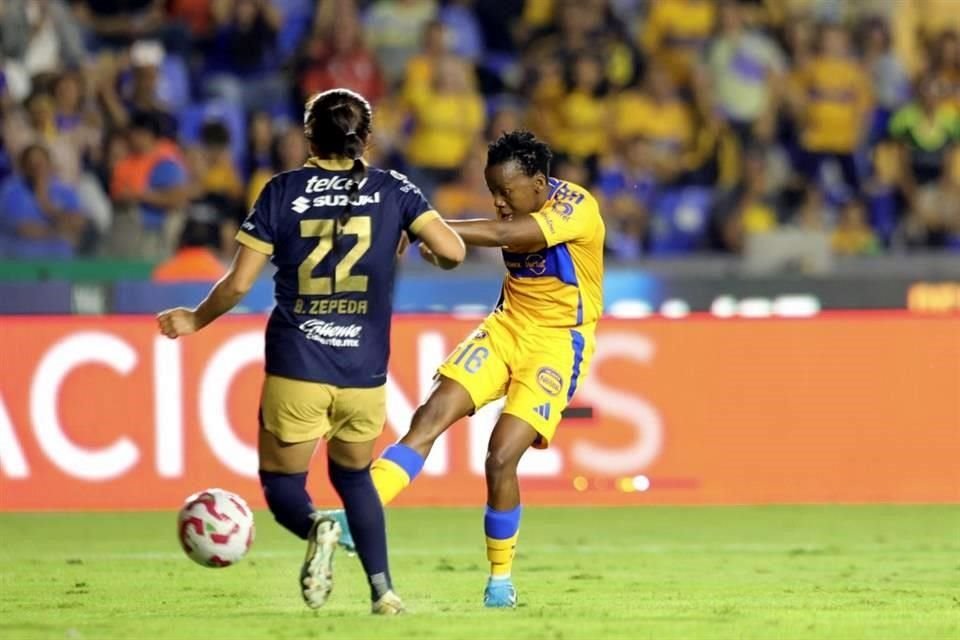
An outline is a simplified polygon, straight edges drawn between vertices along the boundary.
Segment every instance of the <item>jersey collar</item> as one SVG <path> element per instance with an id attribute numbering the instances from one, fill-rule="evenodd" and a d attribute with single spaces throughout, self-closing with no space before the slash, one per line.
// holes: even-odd
<path id="1" fill-rule="evenodd" d="M 342 171 L 352 169 L 354 161 L 347 158 L 325 158 L 323 159 L 312 156 L 306 162 L 304 166 L 307 167 L 319 168 L 332 171 Z"/>

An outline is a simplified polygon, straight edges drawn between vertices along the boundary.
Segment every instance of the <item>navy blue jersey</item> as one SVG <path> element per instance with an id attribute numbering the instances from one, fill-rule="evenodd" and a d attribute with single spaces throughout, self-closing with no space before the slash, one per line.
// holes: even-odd
<path id="1" fill-rule="evenodd" d="M 337 220 L 343 215 L 352 181 L 348 169 L 314 159 L 300 169 L 276 175 L 265 187 L 237 235 L 238 243 L 270 256 L 277 269 L 274 279 L 276 304 L 266 330 L 266 373 L 345 387 L 376 387 L 386 382 L 397 246 L 404 232 L 415 235 L 425 224 L 439 217 L 416 186 L 399 173 L 368 167 L 345 224 L 338 227 Z"/>

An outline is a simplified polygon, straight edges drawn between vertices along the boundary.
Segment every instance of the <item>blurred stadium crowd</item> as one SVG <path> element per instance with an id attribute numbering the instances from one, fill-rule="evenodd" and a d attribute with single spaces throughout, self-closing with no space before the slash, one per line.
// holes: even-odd
<path id="1" fill-rule="evenodd" d="M 504 130 L 525 126 L 547 139 L 558 153 L 554 174 L 588 186 L 600 197 L 613 259 L 741 251 L 749 238 L 788 228 L 824 235 L 837 255 L 862 255 L 910 251 L 960 251 L 960 12 L 951 0 L 740 0 L 320 0 L 0 0 L 0 107 L 3 116 L 0 167 L 0 258 L 49 259 L 88 255 L 162 260 L 181 246 L 201 247 L 222 260 L 233 254 L 236 227 L 271 174 L 301 166 L 307 154 L 299 125 L 305 97 L 339 85 L 357 90 L 374 102 L 376 131 L 369 159 L 406 172 L 448 218 L 484 216 L 492 210 L 483 179 L 484 144 Z"/>

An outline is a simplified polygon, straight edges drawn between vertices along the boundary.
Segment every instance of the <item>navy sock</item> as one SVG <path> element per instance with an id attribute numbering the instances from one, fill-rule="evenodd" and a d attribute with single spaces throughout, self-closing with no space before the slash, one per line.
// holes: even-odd
<path id="1" fill-rule="evenodd" d="M 369 466 L 359 470 L 350 469 L 339 465 L 332 460 L 328 459 L 329 476 L 332 484 L 343 502 L 348 523 L 353 536 L 357 552 L 368 578 L 371 589 L 371 598 L 375 601 L 392 588 L 388 565 L 386 533 L 383 507 L 371 477 Z"/>
<path id="2" fill-rule="evenodd" d="M 312 516 L 315 510 L 306 489 L 306 483 L 307 473 L 287 474 L 260 470 L 259 474 L 266 501 L 277 522 L 297 536 L 303 539 L 307 538 L 313 523 Z"/>

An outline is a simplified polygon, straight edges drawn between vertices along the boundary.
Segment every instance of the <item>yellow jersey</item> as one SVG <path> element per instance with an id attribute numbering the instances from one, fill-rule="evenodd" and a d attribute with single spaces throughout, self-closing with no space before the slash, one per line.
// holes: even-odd
<path id="1" fill-rule="evenodd" d="M 553 328 L 585 327 L 590 332 L 602 313 L 603 256 L 605 228 L 596 199 L 585 188 L 570 182 L 549 178 L 550 197 L 542 208 L 531 215 L 542 231 L 548 246 L 538 252 L 524 253 L 502 252 L 508 273 L 504 281 L 501 299 L 496 312 L 521 327 L 530 325 Z"/>
<path id="2" fill-rule="evenodd" d="M 628 140 L 635 137 L 642 137 L 650 141 L 660 149 L 678 153 L 685 151 L 692 145 L 695 135 L 694 121 L 690 108 L 680 99 L 659 103 L 643 93 L 632 91 L 625 91 L 615 99 L 613 111 L 613 125 L 615 136 L 621 140 Z"/>
<path id="3" fill-rule="evenodd" d="M 872 106 L 870 80 L 864 69 L 855 60 L 822 58 L 814 60 L 797 73 L 797 79 L 806 102 L 806 109 L 801 137 L 804 148 L 809 151 L 819 152 L 850 153 L 855 150 L 860 141 L 867 115 Z"/>
<path id="4" fill-rule="evenodd" d="M 602 153 L 608 146 L 608 136 L 609 110 L 606 101 L 581 91 L 572 91 L 560 102 L 558 111 L 561 121 L 561 125 L 557 132 L 556 146 L 568 155 L 581 159 Z"/>
<path id="5" fill-rule="evenodd" d="M 485 125 L 484 100 L 476 93 L 452 94 L 439 94 L 429 93 L 419 97 L 412 107 L 415 124 L 407 148 L 407 159 L 411 164 L 421 167 L 445 169 L 456 169 L 462 165 L 476 138 Z"/>
<path id="6" fill-rule="evenodd" d="M 642 30 L 641 41 L 649 56 L 658 58 L 665 64 L 675 82 L 683 86 L 689 82 L 692 69 L 696 62 L 697 58 L 712 34 L 717 12 L 715 4 L 710 0 L 658 0 L 651 5 Z"/>

